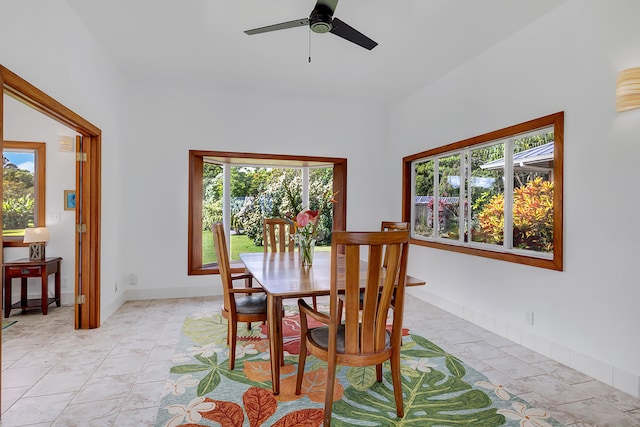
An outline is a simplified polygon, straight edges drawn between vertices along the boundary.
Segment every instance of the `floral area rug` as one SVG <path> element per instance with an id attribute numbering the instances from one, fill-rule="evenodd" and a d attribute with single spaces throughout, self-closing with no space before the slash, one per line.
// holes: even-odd
<path id="1" fill-rule="evenodd" d="M 2 328 L 3 330 L 9 327 L 17 322 L 16 320 L 10 320 L 12 321 L 6 320 L 2 320 Z"/>
<path id="2" fill-rule="evenodd" d="M 308 355 L 301 396 L 294 394 L 299 346 L 299 317 L 292 307 L 287 307 L 283 324 L 285 344 L 285 365 L 281 370 L 281 394 L 275 397 L 271 391 L 269 349 L 265 326 L 255 323 L 248 332 L 243 324 L 239 325 L 239 333 L 245 335 L 237 344 L 236 365 L 233 371 L 228 370 L 228 348 L 226 344 L 226 322 L 218 313 L 184 319 L 182 340 L 176 352 L 156 419 L 156 427 L 198 426 L 249 427 L 280 427 L 291 426 L 314 427 L 322 425 L 326 374 L 326 363 Z M 409 427 L 458 426 L 491 427 L 496 426 L 542 427 L 561 426 L 558 421 L 549 417 L 543 409 L 535 408 L 516 396 L 511 395 L 499 385 L 490 383 L 486 377 L 425 338 L 406 330 L 403 337 L 402 368 L 405 417 L 397 419 L 388 363 L 384 365 L 384 379 L 382 383 L 375 382 L 375 367 L 355 368 L 338 366 L 331 426 L 405 426 Z"/>

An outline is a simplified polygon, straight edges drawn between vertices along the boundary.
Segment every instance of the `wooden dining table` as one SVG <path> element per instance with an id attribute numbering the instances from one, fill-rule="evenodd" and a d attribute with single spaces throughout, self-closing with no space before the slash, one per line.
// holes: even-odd
<path id="1" fill-rule="evenodd" d="M 247 271 L 253 275 L 255 281 L 265 289 L 267 296 L 267 322 L 269 337 L 272 384 L 272 390 L 275 395 L 279 394 L 280 388 L 280 367 L 283 363 L 282 304 L 284 299 L 329 295 L 331 282 L 331 251 L 315 251 L 312 267 L 303 267 L 298 252 L 254 253 L 241 253 L 240 258 L 244 264 Z M 413 286 L 424 285 L 425 281 L 407 275 L 406 286 Z M 366 271 L 367 263 L 361 260 L 361 270 Z"/>

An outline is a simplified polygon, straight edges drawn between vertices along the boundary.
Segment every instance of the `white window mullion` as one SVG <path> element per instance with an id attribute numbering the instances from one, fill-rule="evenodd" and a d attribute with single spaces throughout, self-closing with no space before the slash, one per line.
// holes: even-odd
<path id="1" fill-rule="evenodd" d="M 460 188 L 460 193 L 458 199 L 458 241 L 464 244 L 464 229 L 465 217 L 464 213 L 465 197 L 464 199 L 466 193 L 465 189 L 465 185 L 467 173 L 467 152 L 463 150 L 460 154 L 460 165 L 457 167 L 460 172 L 458 178 L 461 181 L 457 188 Z"/>
<path id="2" fill-rule="evenodd" d="M 472 186 L 471 150 L 467 150 L 465 157 L 466 161 L 465 165 L 465 169 L 467 181 L 467 185 L 465 187 L 467 197 L 467 201 L 466 206 L 467 206 L 465 220 L 466 218 L 466 226 L 465 230 L 467 237 L 466 245 L 471 242 L 472 216 L 472 199 L 471 201 L 472 190 L 471 186 Z M 464 236 L 463 239 L 464 242 Z"/>
<path id="3" fill-rule="evenodd" d="M 417 220 L 416 215 L 417 217 L 416 206 L 417 202 L 416 191 L 416 163 L 415 161 L 411 163 L 411 200 L 410 207 L 411 211 L 410 216 L 410 225 L 409 229 L 412 237 L 416 236 L 415 235 L 414 225 L 417 224 Z"/>
<path id="4" fill-rule="evenodd" d="M 504 157 L 505 161 L 504 172 L 505 179 L 504 192 L 504 227 L 503 231 L 504 239 L 504 249 L 513 249 L 513 185 L 514 181 L 513 158 L 513 139 L 506 140 Z"/>
<path id="5" fill-rule="evenodd" d="M 230 228 L 231 209 L 230 196 L 231 192 L 230 187 L 231 175 L 230 173 L 231 165 L 227 164 L 223 164 L 223 204 L 222 211 L 224 230 L 226 236 L 227 242 L 230 242 L 230 234 L 231 226 Z M 228 245 L 228 250 L 231 251 L 231 245 Z"/>
<path id="6" fill-rule="evenodd" d="M 434 183 L 433 206 L 433 233 L 432 237 L 437 238 L 439 237 L 439 174 L 439 157 L 434 160 Z"/>
<path id="7" fill-rule="evenodd" d="M 305 208 L 305 207 L 310 208 L 309 189 L 309 167 L 303 167 L 302 170 L 302 207 Z"/>

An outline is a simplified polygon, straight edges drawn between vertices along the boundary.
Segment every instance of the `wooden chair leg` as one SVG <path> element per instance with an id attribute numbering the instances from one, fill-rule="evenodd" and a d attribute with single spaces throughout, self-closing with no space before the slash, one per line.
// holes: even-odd
<path id="1" fill-rule="evenodd" d="M 296 379 L 296 383 L 295 394 L 300 396 L 301 390 L 301 386 L 303 377 L 307 354 L 307 344 L 306 337 L 308 329 L 307 324 L 307 317 L 305 311 L 300 311 L 300 342 L 298 363 L 298 367 Z M 300 305 L 301 298 L 298 301 L 298 308 Z"/>
<path id="2" fill-rule="evenodd" d="M 400 369 L 400 354 L 399 350 L 392 354 L 390 361 L 392 377 L 392 383 L 394 391 L 394 394 L 396 405 L 397 416 L 400 418 L 404 418 L 404 410 L 402 390 L 402 381 Z"/>
<path id="3" fill-rule="evenodd" d="M 330 427 L 331 423 L 332 406 L 335 382 L 336 362 L 333 358 L 328 361 L 327 371 L 326 386 L 325 397 L 324 418 L 323 427 Z"/>
<path id="4" fill-rule="evenodd" d="M 300 348 L 298 360 L 298 369 L 297 373 L 296 382 L 295 394 L 300 396 L 301 392 L 301 387 L 304 374 L 307 353 L 306 344 L 306 339 L 303 335 L 300 342 Z"/>
<path id="5" fill-rule="evenodd" d="M 237 323 L 235 322 L 229 321 L 228 328 L 229 353 L 229 370 L 233 370 L 235 365 L 236 342 L 237 336 Z"/>
<path id="6" fill-rule="evenodd" d="M 247 326 L 247 330 L 250 331 L 251 329 L 251 322 L 246 322 Z"/>
<path id="7" fill-rule="evenodd" d="M 378 364 L 377 366 L 376 364 L 376 379 L 378 383 L 382 382 L 382 364 Z"/>

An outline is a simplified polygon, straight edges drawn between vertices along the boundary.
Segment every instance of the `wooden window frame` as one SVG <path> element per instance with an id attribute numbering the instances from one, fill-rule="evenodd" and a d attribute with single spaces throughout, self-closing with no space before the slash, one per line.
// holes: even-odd
<path id="1" fill-rule="evenodd" d="M 42 227 L 46 226 L 46 144 L 42 142 L 12 141 L 3 141 L 3 152 L 7 149 L 30 150 L 34 150 L 34 168 L 35 180 L 34 184 L 35 188 L 34 194 L 35 200 L 34 202 L 35 206 L 34 218 L 36 227 Z M 23 243 L 23 236 L 3 236 L 3 247 L 24 247 L 30 245 L 27 243 Z"/>
<path id="2" fill-rule="evenodd" d="M 501 252 L 458 244 L 449 244 L 441 240 L 425 240 L 411 237 L 410 242 L 415 245 L 451 251 L 522 264 L 537 267 L 561 271 L 563 270 L 563 151 L 564 129 L 564 111 L 549 115 L 474 137 L 411 155 L 403 158 L 403 174 L 402 213 L 403 221 L 411 222 L 413 199 L 412 165 L 414 161 L 465 149 L 497 140 L 504 139 L 523 134 L 547 127 L 554 127 L 554 158 L 553 162 L 554 190 L 554 242 L 553 259 L 548 259 L 511 252 Z"/>
<path id="3" fill-rule="evenodd" d="M 203 173 L 204 157 L 213 158 L 219 162 L 233 165 L 246 164 L 268 167 L 289 166 L 310 166 L 333 165 L 333 191 L 337 193 L 333 207 L 333 230 L 346 231 L 347 163 L 347 158 L 341 158 L 251 153 L 198 150 L 190 150 L 189 154 L 188 229 L 188 275 L 220 274 L 217 265 L 202 266 L 202 207 Z M 241 272 L 245 270 L 241 262 L 234 262 L 231 267 L 233 272 Z"/>

